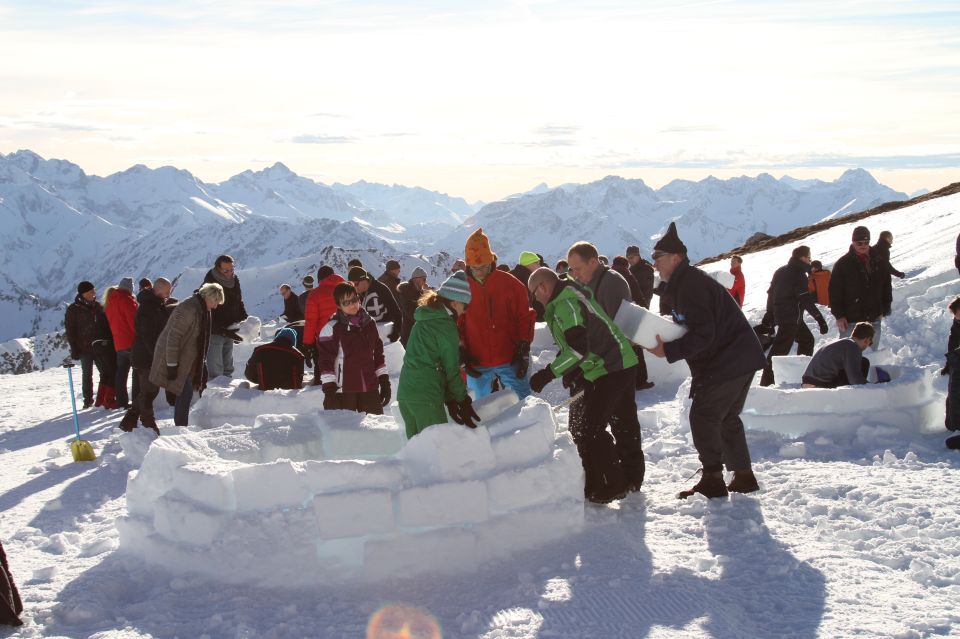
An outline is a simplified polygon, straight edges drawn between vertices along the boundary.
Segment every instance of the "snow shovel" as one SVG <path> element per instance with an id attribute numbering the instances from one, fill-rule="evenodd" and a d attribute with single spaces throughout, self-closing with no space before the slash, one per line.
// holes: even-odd
<path id="1" fill-rule="evenodd" d="M 96 457 L 92 445 L 87 441 L 81 439 L 72 376 L 72 369 L 75 365 L 71 362 L 64 365 L 68 372 L 70 388 L 70 393 L 73 415 L 73 419 L 76 431 L 76 438 L 71 444 L 71 450 L 73 458 L 75 462 L 88 461 L 95 461 Z"/>

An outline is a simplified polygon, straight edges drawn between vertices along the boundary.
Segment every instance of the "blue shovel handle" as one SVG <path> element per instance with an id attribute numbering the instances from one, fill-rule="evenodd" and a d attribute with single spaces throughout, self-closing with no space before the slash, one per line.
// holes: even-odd
<path id="1" fill-rule="evenodd" d="M 70 395 L 72 407 L 73 417 L 76 433 L 76 438 L 78 442 L 81 439 L 74 391 L 72 375 L 72 369 L 74 364 L 70 363 L 63 366 L 67 368 L 70 388 Z"/>

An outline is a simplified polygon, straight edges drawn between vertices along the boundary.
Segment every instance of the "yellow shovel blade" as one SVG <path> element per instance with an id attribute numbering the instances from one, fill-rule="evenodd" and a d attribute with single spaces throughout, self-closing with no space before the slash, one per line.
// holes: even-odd
<path id="1" fill-rule="evenodd" d="M 88 461 L 96 461 L 96 456 L 93 447 L 88 441 L 82 440 L 74 440 L 71 444 L 71 450 L 73 458 L 75 462 Z"/>

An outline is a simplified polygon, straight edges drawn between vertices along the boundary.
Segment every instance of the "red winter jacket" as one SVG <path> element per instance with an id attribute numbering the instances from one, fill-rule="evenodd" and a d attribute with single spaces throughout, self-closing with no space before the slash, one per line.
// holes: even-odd
<path id="1" fill-rule="evenodd" d="M 305 323 L 303 337 L 303 345 L 314 345 L 318 334 L 337 310 L 336 302 L 333 297 L 333 291 L 337 284 L 344 282 L 343 277 L 333 273 L 321 281 L 307 296 L 304 312 Z"/>
<path id="2" fill-rule="evenodd" d="M 458 322 L 462 341 L 468 353 L 478 366 L 491 367 L 511 363 L 518 341 L 532 342 L 536 315 L 530 304 L 526 287 L 513 275 L 494 269 L 482 283 L 468 275 L 471 291 L 471 300 L 467 310 Z"/>
<path id="3" fill-rule="evenodd" d="M 355 317 L 359 319 L 359 323 L 355 323 L 352 318 L 339 311 L 322 329 L 316 341 L 318 355 L 317 364 L 322 385 L 334 381 L 342 393 L 357 393 L 378 389 L 378 377 L 387 373 L 383 345 L 376 323 L 362 308 Z"/>
<path id="4" fill-rule="evenodd" d="M 739 306 L 743 306 L 745 295 L 745 279 L 741 269 L 739 268 L 731 268 L 730 271 L 733 274 L 735 279 L 733 287 L 728 290 L 737 302 Z"/>
<path id="5" fill-rule="evenodd" d="M 110 291 L 107 300 L 105 312 L 113 338 L 115 351 L 126 350 L 132 348 L 135 336 L 134 321 L 138 305 L 132 293 L 125 289 L 117 288 Z"/>

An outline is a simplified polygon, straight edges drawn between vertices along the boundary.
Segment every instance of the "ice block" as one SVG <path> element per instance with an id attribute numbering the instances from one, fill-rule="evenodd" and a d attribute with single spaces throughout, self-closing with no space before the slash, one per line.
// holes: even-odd
<path id="1" fill-rule="evenodd" d="M 622 301 L 613 322 L 618 326 L 628 339 L 637 344 L 646 348 L 652 348 L 656 346 L 656 336 L 659 335 L 664 342 L 669 342 L 680 338 L 687 332 L 686 328 L 665 317 L 661 316 L 633 303 Z"/>

